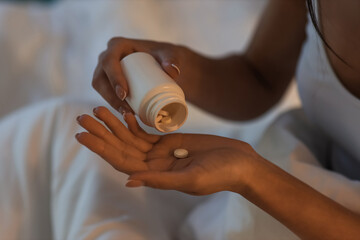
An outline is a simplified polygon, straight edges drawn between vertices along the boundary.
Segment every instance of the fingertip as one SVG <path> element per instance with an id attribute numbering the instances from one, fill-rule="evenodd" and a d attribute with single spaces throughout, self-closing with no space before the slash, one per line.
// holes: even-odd
<path id="1" fill-rule="evenodd" d="M 179 76 L 181 73 L 180 69 L 176 64 L 172 63 L 171 65 L 177 72 Z"/>
<path id="2" fill-rule="evenodd" d="M 77 117 L 76 119 L 79 124 L 81 123 L 86 116 L 86 114 L 82 114 L 78 116 Z"/>
<path id="3" fill-rule="evenodd" d="M 123 117 L 126 122 L 130 121 L 134 121 L 135 120 L 136 122 L 136 119 L 134 115 L 135 114 L 130 113 L 132 112 L 126 112 L 126 110 L 123 114 L 122 113 Z"/>
<path id="4" fill-rule="evenodd" d="M 164 70 L 171 78 L 175 80 L 180 74 L 181 72 L 178 64 L 173 62 L 170 62 L 166 61 L 168 62 L 164 62 L 163 61 L 162 66 Z"/>
<path id="5" fill-rule="evenodd" d="M 116 95 L 121 99 L 119 100 L 124 101 L 127 96 L 127 92 L 124 88 L 119 85 L 116 85 L 115 89 Z"/>
<path id="6" fill-rule="evenodd" d="M 81 143 L 86 134 L 85 132 L 80 132 L 82 133 L 76 133 L 75 136 L 76 140 L 77 138 L 77 141 Z"/>
<path id="7" fill-rule="evenodd" d="M 133 173 L 130 175 L 129 176 L 127 180 L 130 181 L 132 180 L 137 181 L 143 181 L 143 183 L 146 179 L 146 176 L 150 173 L 145 171 L 141 172 L 137 172 Z"/>
<path id="8" fill-rule="evenodd" d="M 165 177 L 164 179 L 162 173 L 163 172 L 150 170 L 151 171 L 146 171 L 138 172 L 134 173 L 129 176 L 128 181 L 140 181 L 144 183 L 144 185 L 151 187 L 162 188 L 162 186 L 165 179 L 166 181 Z"/>
<path id="9" fill-rule="evenodd" d="M 128 187 L 133 188 L 138 187 L 145 186 L 145 183 L 143 181 L 135 180 L 129 180 L 126 184 L 125 186 Z"/>
<path id="10" fill-rule="evenodd" d="M 123 120 L 124 118 L 125 122 L 127 122 L 127 118 L 128 119 L 126 115 L 127 115 L 126 112 L 122 112 Z"/>
<path id="11" fill-rule="evenodd" d="M 77 117 L 77 121 L 79 125 L 86 129 L 89 123 L 91 123 L 92 120 L 94 120 L 90 115 L 86 114 L 83 114 Z"/>
<path id="12" fill-rule="evenodd" d="M 121 65 L 117 65 L 119 71 L 117 74 L 117 78 L 114 82 L 114 87 L 116 92 L 119 91 L 120 91 L 118 96 L 119 96 L 121 100 L 122 98 L 122 102 L 125 99 L 128 94 L 128 85 L 127 80 L 125 76 L 121 67 Z"/>
<path id="13" fill-rule="evenodd" d="M 101 112 L 102 108 L 104 108 L 106 107 L 100 106 L 97 107 L 96 106 L 93 110 L 93 113 L 96 117 L 99 113 L 100 110 Z"/>
<path id="14" fill-rule="evenodd" d="M 78 115 L 80 116 L 77 116 L 76 120 L 79 125 L 83 127 L 82 124 L 83 119 L 83 115 Z"/>
<path id="15" fill-rule="evenodd" d="M 133 111 L 126 101 L 124 101 L 122 105 L 118 108 L 118 112 L 119 112 L 123 115 L 126 113 L 133 113 Z"/>
<path id="16" fill-rule="evenodd" d="M 111 114 L 111 112 L 104 106 L 99 106 L 93 109 L 94 116 L 95 116 L 101 120 L 100 118 L 109 113 Z"/>

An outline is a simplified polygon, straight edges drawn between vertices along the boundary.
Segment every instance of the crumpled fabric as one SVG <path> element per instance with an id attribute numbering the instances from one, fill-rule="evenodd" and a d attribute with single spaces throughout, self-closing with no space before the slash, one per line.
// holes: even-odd
<path id="1" fill-rule="evenodd" d="M 126 188 L 127 175 L 118 172 L 98 156 L 79 144 L 74 137 L 75 133 L 83 131 L 76 123 L 76 116 L 85 113 L 91 114 L 93 104 L 61 99 L 55 99 L 20 110 L 5 118 L 0 123 L 0 237 L 8 240 L 17 239 L 35 240 L 46 239 L 72 240 L 77 239 L 130 239 L 134 240 L 157 239 L 173 239 L 177 232 L 178 227 L 192 208 L 203 199 L 173 191 L 163 191 L 143 187 L 134 189 Z"/>
<path id="2" fill-rule="evenodd" d="M 360 181 L 350 179 L 338 173 L 328 170 L 324 168 L 328 139 L 325 135 L 309 123 L 301 110 L 292 110 L 280 116 L 267 130 L 261 140 L 255 148 L 261 155 L 281 168 L 309 185 L 321 193 L 339 203 L 345 207 L 355 212 L 360 213 Z M 196 207 L 189 215 L 187 219 L 182 226 L 182 239 L 213 240 L 232 240 L 239 239 L 256 240 L 260 239 L 275 240 L 281 240 L 300 239 L 274 218 L 239 195 L 231 192 L 222 192 L 216 194 L 210 199 Z"/>

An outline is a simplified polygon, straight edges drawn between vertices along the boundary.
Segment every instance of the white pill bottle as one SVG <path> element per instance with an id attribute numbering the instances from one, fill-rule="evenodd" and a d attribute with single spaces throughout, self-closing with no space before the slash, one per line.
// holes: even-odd
<path id="1" fill-rule="evenodd" d="M 136 52 L 127 56 L 121 60 L 121 65 L 129 87 L 129 93 L 126 100 L 136 114 L 140 117 L 141 121 L 147 125 L 155 128 L 161 132 L 171 132 L 180 128 L 186 120 L 188 113 L 188 109 L 185 100 L 185 96 L 183 91 L 167 73 L 163 70 L 158 62 L 149 54 L 141 52 Z M 171 122 L 157 122 L 156 119 L 161 110 L 168 112 L 171 118 Z"/>

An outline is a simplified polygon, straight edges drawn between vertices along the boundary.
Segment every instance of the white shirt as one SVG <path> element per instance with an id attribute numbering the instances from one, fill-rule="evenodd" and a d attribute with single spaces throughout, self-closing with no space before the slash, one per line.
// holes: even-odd
<path id="1" fill-rule="evenodd" d="M 326 53 L 324 44 L 315 30 L 310 18 L 307 27 L 307 40 L 305 44 L 300 58 L 296 76 L 298 83 L 300 97 L 306 114 L 310 121 L 319 127 L 329 138 L 332 143 L 328 155 L 328 160 L 332 169 L 345 175 L 353 179 L 360 179 L 360 100 L 350 93 L 342 84 L 332 68 Z M 315 13 L 317 8 L 315 5 Z"/>

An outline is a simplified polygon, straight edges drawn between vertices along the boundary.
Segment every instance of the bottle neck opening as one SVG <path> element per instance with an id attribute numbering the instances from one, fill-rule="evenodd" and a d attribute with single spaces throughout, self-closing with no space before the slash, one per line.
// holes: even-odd
<path id="1" fill-rule="evenodd" d="M 170 120 L 168 122 L 164 121 L 155 122 L 155 128 L 162 132 L 170 132 L 174 131 L 178 129 L 183 125 L 186 120 L 187 116 L 187 108 L 184 104 L 174 102 L 176 103 L 171 103 L 165 106 L 161 109 L 158 111 L 164 111 L 166 112 L 170 115 L 168 116 Z M 159 114 L 158 112 L 157 117 Z"/>
<path id="2" fill-rule="evenodd" d="M 187 118 L 188 111 L 185 100 L 178 96 L 174 95 L 170 95 L 164 98 L 164 96 L 160 99 L 155 100 L 148 106 L 147 117 L 148 122 L 160 132 L 170 132 L 174 131 L 178 129 L 183 125 Z M 159 120 L 160 111 L 166 112 L 168 115 L 166 121 L 163 121 L 166 119 Z"/>

